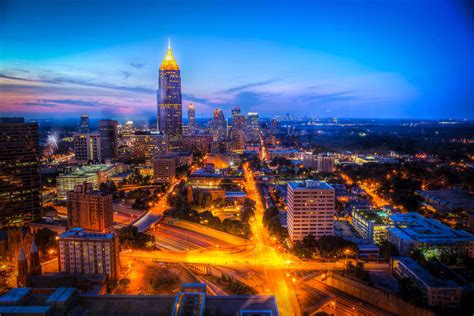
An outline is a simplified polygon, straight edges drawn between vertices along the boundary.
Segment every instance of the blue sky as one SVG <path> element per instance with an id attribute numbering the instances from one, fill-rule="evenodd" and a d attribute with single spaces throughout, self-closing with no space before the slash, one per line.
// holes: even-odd
<path id="1" fill-rule="evenodd" d="M 167 38 L 171 37 L 174 54 L 181 68 L 184 111 L 191 100 L 196 104 L 197 116 L 210 116 L 213 108 L 222 108 L 227 116 L 232 105 L 239 105 L 244 112 L 257 111 L 263 116 L 283 114 L 348 117 L 447 118 L 474 118 L 474 58 L 474 6 L 468 1 L 355 1 L 234 1 L 37 1 L 7 0 L 0 3 L 0 74 L 1 112 L 36 117 L 73 117 L 86 112 L 94 117 L 136 118 L 152 116 L 156 111 L 156 96 L 158 69 L 166 50 Z"/>

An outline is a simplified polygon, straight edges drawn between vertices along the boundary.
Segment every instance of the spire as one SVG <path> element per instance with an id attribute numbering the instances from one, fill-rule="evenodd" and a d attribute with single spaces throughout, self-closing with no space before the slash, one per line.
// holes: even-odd
<path id="1" fill-rule="evenodd" d="M 18 260 L 19 261 L 26 261 L 26 256 L 24 251 L 22 247 L 19 249 Z"/>
<path id="2" fill-rule="evenodd" d="M 38 249 L 34 239 L 33 239 L 30 250 L 30 254 L 35 253 L 39 252 L 38 251 Z"/>
<path id="3" fill-rule="evenodd" d="M 179 70 L 179 67 L 172 53 L 171 46 L 171 42 L 169 37 L 168 40 L 168 48 L 165 56 L 160 67 L 160 70 Z"/>

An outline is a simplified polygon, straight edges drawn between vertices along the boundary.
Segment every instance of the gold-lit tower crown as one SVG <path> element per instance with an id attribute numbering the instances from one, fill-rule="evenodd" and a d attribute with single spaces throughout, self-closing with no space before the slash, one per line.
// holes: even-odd
<path id="1" fill-rule="evenodd" d="M 169 39 L 168 44 L 168 48 L 165 56 L 160 67 L 160 70 L 179 70 L 179 67 L 172 53 L 170 41 Z"/>

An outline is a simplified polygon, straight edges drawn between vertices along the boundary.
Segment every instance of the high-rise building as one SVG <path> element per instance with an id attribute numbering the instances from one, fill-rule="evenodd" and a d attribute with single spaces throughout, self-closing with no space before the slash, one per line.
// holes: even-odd
<path id="1" fill-rule="evenodd" d="M 126 137 L 131 137 L 133 133 L 133 121 L 126 121 L 123 127 L 122 134 L 123 137 L 128 138 Z"/>
<path id="2" fill-rule="evenodd" d="M 159 71 L 158 111 L 158 130 L 166 136 L 169 149 L 172 151 L 179 151 L 182 146 L 182 106 L 181 83 L 180 70 L 172 53 L 170 43 L 168 49 Z"/>
<path id="3" fill-rule="evenodd" d="M 176 167 L 177 169 L 176 161 L 176 157 L 171 155 L 158 156 L 160 157 L 155 158 L 153 165 L 154 173 L 154 178 L 155 182 L 164 183 L 171 183 L 176 174 Z"/>
<path id="4" fill-rule="evenodd" d="M 131 156 L 134 161 L 141 162 L 146 162 L 151 163 L 156 155 L 166 153 L 168 148 L 167 143 L 167 139 L 164 135 L 157 132 L 149 131 L 136 131 L 131 138 Z"/>
<path id="5" fill-rule="evenodd" d="M 272 118 L 271 123 L 271 128 L 270 126 L 271 132 L 271 134 L 274 135 L 278 134 L 280 130 L 280 123 L 276 118 Z"/>
<path id="6" fill-rule="evenodd" d="M 119 252 L 119 242 L 117 237 L 111 233 L 86 232 L 83 228 L 74 228 L 58 236 L 59 238 L 58 242 L 59 248 L 59 271 L 72 274 L 106 274 L 110 280 L 116 280 L 119 276 L 120 269 Z"/>
<path id="7" fill-rule="evenodd" d="M 334 166 L 335 158 L 331 156 L 323 155 L 319 155 L 317 158 L 317 169 L 319 172 L 323 172 L 325 173 L 334 171 Z"/>
<path id="8" fill-rule="evenodd" d="M 259 123 L 259 117 L 258 113 L 254 112 L 249 112 L 247 116 L 247 141 L 252 142 L 258 142 L 260 137 L 259 134 L 260 134 Z"/>
<path id="9" fill-rule="evenodd" d="M 39 165 L 39 135 L 37 123 L 25 123 L 23 118 L 6 118 L 0 118 L 0 228 L 13 225 L 21 225 L 24 223 L 32 221 L 41 217 L 41 193 Z"/>
<path id="10" fill-rule="evenodd" d="M 237 151 L 241 151 L 245 149 L 246 135 L 246 120 L 245 116 L 241 114 L 241 109 L 237 106 L 233 107 L 231 112 L 232 114 L 232 124 L 231 133 L 230 137 L 232 141 L 232 150 Z"/>
<path id="11" fill-rule="evenodd" d="M 101 149 L 101 154 L 103 159 L 118 159 L 118 125 L 117 121 L 113 120 L 101 120 L 99 123 L 99 129 Z"/>
<path id="12" fill-rule="evenodd" d="M 288 232 L 292 242 L 301 240 L 306 236 L 310 234 L 317 238 L 326 235 L 333 235 L 333 225 L 335 209 L 335 190 L 331 186 L 324 182 L 309 180 L 304 182 L 289 182 L 287 191 L 288 215 Z"/>
<path id="13" fill-rule="evenodd" d="M 213 113 L 213 118 L 211 126 L 211 130 L 215 140 L 217 141 L 221 141 L 226 139 L 227 137 L 227 122 L 223 113 L 221 109 L 215 109 Z"/>
<path id="14" fill-rule="evenodd" d="M 101 147 L 101 141 L 100 134 L 96 133 L 75 133 L 73 136 L 73 142 L 74 146 L 75 158 L 78 161 L 84 162 L 91 161 L 100 161 L 102 158 Z"/>
<path id="15" fill-rule="evenodd" d="M 191 101 L 188 108 L 188 134 L 191 135 L 195 134 L 196 132 L 195 112 L 195 107 L 193 103 Z"/>
<path id="16" fill-rule="evenodd" d="M 90 132 L 89 121 L 89 117 L 87 114 L 83 114 L 82 116 L 81 114 L 80 121 L 79 132 L 82 133 L 88 133 Z"/>
<path id="17" fill-rule="evenodd" d="M 67 202 L 68 224 L 69 227 L 80 227 L 86 230 L 95 231 L 105 233 L 113 230 L 113 201 L 112 194 L 94 190 L 92 184 L 84 182 L 84 184 L 76 185 L 73 191 L 67 192 Z"/>

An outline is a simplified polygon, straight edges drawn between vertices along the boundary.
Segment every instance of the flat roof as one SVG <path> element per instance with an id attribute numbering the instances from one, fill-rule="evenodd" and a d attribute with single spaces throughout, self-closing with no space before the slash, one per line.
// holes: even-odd
<path id="1" fill-rule="evenodd" d="M 334 188 L 327 183 L 322 181 L 308 180 L 304 180 L 306 181 L 300 181 L 288 182 L 288 185 L 294 190 L 310 190 L 319 189 L 334 190 Z"/>
<path id="2" fill-rule="evenodd" d="M 20 301 L 24 298 L 31 293 L 32 289 L 30 288 L 13 288 L 5 294 L 4 295 L 0 297 L 0 305 L 4 306 L 7 305 L 12 305 Z"/>
<path id="3" fill-rule="evenodd" d="M 96 165 L 85 165 L 78 168 L 67 173 L 61 174 L 60 173 L 59 177 L 75 177 L 90 176 L 95 174 L 98 172 L 103 171 L 107 171 L 115 167 L 115 165 L 109 164 L 100 164 Z"/>
<path id="4" fill-rule="evenodd" d="M 462 287 L 458 283 L 453 280 L 449 279 L 442 278 L 432 275 L 428 270 L 424 268 L 414 260 L 409 257 L 396 257 L 395 259 L 400 261 L 411 271 L 429 287 Z"/>
<path id="5" fill-rule="evenodd" d="M 102 239 L 106 238 L 107 239 L 111 239 L 113 238 L 113 234 L 109 233 L 102 233 L 85 231 L 83 228 L 79 228 L 77 227 L 69 230 L 59 235 L 60 238 L 93 238 Z"/>
<path id="6" fill-rule="evenodd" d="M 453 229 L 436 220 L 423 217 L 417 213 L 413 212 L 402 214 L 394 214 L 388 217 L 394 222 L 396 227 L 389 228 L 389 230 L 392 234 L 396 234 L 399 238 L 412 240 L 417 242 L 428 243 L 437 243 L 441 244 L 468 241 L 474 241 L 474 236 L 466 231 Z"/>

